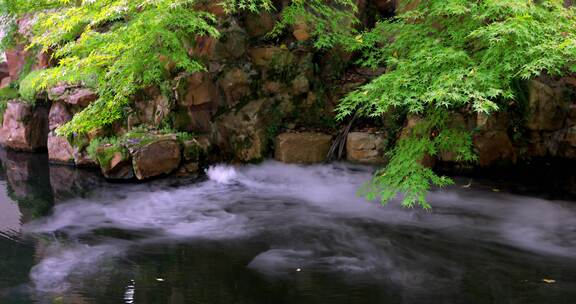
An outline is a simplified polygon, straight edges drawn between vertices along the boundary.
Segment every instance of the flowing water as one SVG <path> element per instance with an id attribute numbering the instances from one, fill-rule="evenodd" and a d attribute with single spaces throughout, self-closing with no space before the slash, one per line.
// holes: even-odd
<path id="1" fill-rule="evenodd" d="M 114 184 L 103 181 L 96 173 L 58 166 L 49 166 L 44 156 L 0 152 L 2 167 L 0 177 L 0 303 L 395 303 L 576 303 L 576 200 L 563 188 L 538 188 L 534 194 L 509 181 L 506 187 L 478 179 L 460 178 L 454 187 L 431 193 L 429 199 L 434 208 L 431 212 L 398 208 L 396 202 L 384 207 L 357 196 L 356 191 L 370 176 L 371 168 L 340 164 L 299 167 L 270 162 L 242 167 L 216 166 L 209 169 L 206 177 L 198 179 L 164 179 L 142 184 Z"/>

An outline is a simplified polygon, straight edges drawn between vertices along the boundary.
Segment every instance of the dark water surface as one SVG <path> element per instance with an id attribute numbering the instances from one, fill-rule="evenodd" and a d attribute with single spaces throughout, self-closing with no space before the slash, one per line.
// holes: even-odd
<path id="1" fill-rule="evenodd" d="M 478 179 L 459 179 L 454 187 L 430 194 L 433 211 L 403 210 L 395 204 L 381 207 L 356 196 L 356 190 L 370 175 L 370 169 L 341 164 L 306 167 L 288 166 L 273 162 L 238 168 L 220 166 L 210 169 L 205 180 L 165 179 L 143 184 L 113 184 L 105 182 L 96 173 L 59 166 L 49 166 L 45 156 L 12 153 L 0 150 L 0 303 L 331 303 L 576 303 L 576 201 L 561 187 L 549 190 L 509 192 L 520 187 L 513 182 L 495 185 Z"/>

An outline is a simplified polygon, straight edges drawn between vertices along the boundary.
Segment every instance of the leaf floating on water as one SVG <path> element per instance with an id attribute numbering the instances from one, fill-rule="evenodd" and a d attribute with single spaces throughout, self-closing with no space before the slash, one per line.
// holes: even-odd
<path id="1" fill-rule="evenodd" d="M 494 192 L 500 192 L 500 189 L 494 188 L 491 190 Z"/>
<path id="2" fill-rule="evenodd" d="M 556 280 L 552 279 L 542 279 L 542 282 L 550 284 L 556 283 Z"/>

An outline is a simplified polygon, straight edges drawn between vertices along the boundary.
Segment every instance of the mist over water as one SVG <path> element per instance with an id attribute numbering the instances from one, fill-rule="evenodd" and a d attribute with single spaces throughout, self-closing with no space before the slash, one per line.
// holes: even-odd
<path id="1" fill-rule="evenodd" d="M 428 303 L 540 303 L 576 303 L 576 205 L 574 201 L 553 200 L 507 193 L 505 184 L 467 178 L 457 179 L 455 186 L 430 193 L 431 211 L 401 208 L 396 200 L 385 207 L 358 196 L 357 191 L 371 176 L 373 168 L 346 164 L 306 166 L 287 165 L 271 161 L 258 165 L 236 166 L 220 165 L 209 168 L 202 180 L 164 179 L 140 184 L 108 183 L 85 171 L 48 166 L 45 159 L 29 160 L 20 154 L 3 156 L 0 152 L 0 189 L 0 276 L 0 303 L 171 303 L 298 303 Z"/>
<path id="2" fill-rule="evenodd" d="M 463 188 L 457 185 L 447 190 L 432 192 L 429 197 L 434 210 L 428 211 L 401 209 L 395 201 L 384 207 L 358 196 L 357 189 L 370 178 L 371 168 L 339 164 L 304 167 L 267 162 L 261 165 L 240 167 L 216 166 L 207 170 L 208 180 L 184 186 L 119 185 L 103 192 L 97 192 L 89 198 L 72 200 L 54 207 L 52 215 L 27 224 L 24 228 L 30 235 L 65 236 L 66 241 L 52 242 L 31 273 L 34 288 L 42 292 L 63 292 L 77 283 L 80 278 L 102 271 L 102 267 L 155 244 L 207 241 L 221 243 L 261 242 L 267 245 L 252 256 L 246 267 L 259 275 L 273 279 L 287 277 L 299 272 L 331 273 L 346 279 L 363 279 L 409 290 L 410 297 L 429 296 L 438 293 L 458 292 L 454 285 L 467 275 L 459 259 L 476 259 L 479 264 L 487 261 L 469 248 L 480 251 L 508 248 L 522 255 L 547 256 L 576 263 L 576 205 L 570 202 L 555 201 Z M 123 239 L 103 237 L 98 232 L 111 229 L 124 231 L 127 236 Z"/>

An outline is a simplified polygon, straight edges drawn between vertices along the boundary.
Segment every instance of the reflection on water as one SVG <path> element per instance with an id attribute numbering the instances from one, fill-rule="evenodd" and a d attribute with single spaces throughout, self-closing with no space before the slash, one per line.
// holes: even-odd
<path id="1" fill-rule="evenodd" d="M 288 166 L 273 162 L 245 167 L 216 166 L 207 171 L 207 178 L 202 181 L 163 180 L 145 184 L 108 184 L 89 172 L 45 165 L 43 174 L 28 174 L 36 165 L 28 164 L 16 175 L 9 155 L 2 155 L 7 188 L 18 187 L 0 207 L 12 205 L 11 226 L 11 239 L 0 237 L 5 247 L 18 252 L 12 256 L 0 250 L 0 261 L 7 257 L 10 263 L 0 264 L 0 303 L 5 298 L 8 303 L 419 303 L 574 303 L 576 298 L 576 205 L 573 201 L 552 200 L 492 191 L 486 184 L 473 181 L 469 189 L 458 186 L 430 194 L 433 211 L 405 210 L 393 204 L 383 208 L 356 196 L 356 188 L 371 175 L 369 168 L 341 164 L 309 167 Z M 26 223 L 22 228 L 14 217 L 23 218 Z M 18 275 L 5 276 L 5 269 Z"/>
<path id="2" fill-rule="evenodd" d="M 5 237 L 9 237 L 12 235 L 19 235 L 21 228 L 21 219 L 22 215 L 19 208 L 17 204 L 10 200 L 6 191 L 7 186 L 5 181 L 0 181 L 0 233 L 5 235 Z"/>

